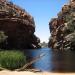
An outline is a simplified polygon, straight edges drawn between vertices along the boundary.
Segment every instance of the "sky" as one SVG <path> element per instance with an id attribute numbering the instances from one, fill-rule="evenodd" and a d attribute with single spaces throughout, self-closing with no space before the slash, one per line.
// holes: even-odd
<path id="1" fill-rule="evenodd" d="M 62 10 L 61 9 L 63 5 L 68 3 L 69 0 L 9 0 L 11 1 L 19 6 L 27 11 L 30 15 L 34 17 L 35 24 L 36 26 L 35 31 L 35 35 L 40 38 L 41 42 L 46 41 L 44 42 L 48 42 L 49 41 L 50 33 L 49 26 L 49 22 L 51 19 L 52 18 L 58 17 L 57 16 L 58 12 Z"/>

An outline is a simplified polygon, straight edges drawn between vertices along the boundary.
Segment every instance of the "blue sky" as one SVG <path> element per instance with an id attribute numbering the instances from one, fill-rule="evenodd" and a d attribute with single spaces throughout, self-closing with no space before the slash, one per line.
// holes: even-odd
<path id="1" fill-rule="evenodd" d="M 35 34 L 40 38 L 41 42 L 43 41 L 48 42 L 48 40 L 50 36 L 49 25 L 48 25 L 51 18 L 52 18 L 56 17 L 58 12 L 60 11 L 62 6 L 68 2 L 68 0 L 10 0 L 21 7 L 26 10 L 29 14 L 33 16 L 35 21 L 36 26 L 36 30 Z"/>

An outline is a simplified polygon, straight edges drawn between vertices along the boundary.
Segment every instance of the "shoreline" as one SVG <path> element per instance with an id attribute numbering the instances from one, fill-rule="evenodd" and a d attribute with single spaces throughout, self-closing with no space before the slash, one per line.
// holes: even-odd
<path id="1" fill-rule="evenodd" d="M 54 72 L 55 73 L 51 72 L 36 72 L 24 71 L 19 71 L 21 72 L 17 71 L 12 71 L 6 70 L 2 70 L 1 72 L 0 70 L 0 75 L 75 75 L 75 73 L 56 73 Z"/>

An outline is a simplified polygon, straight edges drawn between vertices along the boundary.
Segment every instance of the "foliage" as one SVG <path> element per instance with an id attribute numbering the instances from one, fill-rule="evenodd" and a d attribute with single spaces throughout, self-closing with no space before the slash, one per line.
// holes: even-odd
<path id="1" fill-rule="evenodd" d="M 66 14 L 64 17 L 65 22 L 68 22 L 74 18 L 69 14 Z"/>
<path id="2" fill-rule="evenodd" d="M 64 16 L 64 19 L 67 24 L 68 24 L 67 27 L 66 32 L 65 30 L 66 33 L 64 34 L 69 34 L 75 31 L 75 23 L 73 19 L 74 19 L 73 14 L 72 16 L 70 12 L 70 15 L 68 12 L 68 14 Z M 72 11 L 71 10 L 71 12 L 72 12 Z"/>
<path id="3" fill-rule="evenodd" d="M 7 38 L 7 37 L 2 30 L 1 32 L 0 30 L 0 43 L 4 42 Z"/>
<path id="4" fill-rule="evenodd" d="M 11 70 L 19 68 L 23 66 L 26 62 L 26 58 L 22 52 L 18 51 L 0 51 L 0 67 L 6 68 Z"/>
<path id="5" fill-rule="evenodd" d="M 41 45 L 41 47 L 45 48 L 48 47 L 48 43 L 44 42 L 42 42 Z"/>
<path id="6" fill-rule="evenodd" d="M 75 31 L 75 22 L 71 21 L 73 22 L 71 22 L 68 24 L 68 28 L 67 28 L 66 32 L 71 33 Z"/>

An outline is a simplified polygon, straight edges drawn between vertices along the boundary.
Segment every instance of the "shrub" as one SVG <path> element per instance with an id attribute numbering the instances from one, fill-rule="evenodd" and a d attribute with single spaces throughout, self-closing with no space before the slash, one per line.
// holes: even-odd
<path id="1" fill-rule="evenodd" d="M 26 62 L 26 58 L 22 52 L 18 51 L 0 51 L 0 67 L 6 68 L 12 70 L 17 69 L 23 66 Z"/>
<path id="2" fill-rule="evenodd" d="M 8 36 L 5 35 L 3 31 L 0 31 L 0 43 L 4 42 L 7 38 Z"/>

